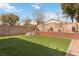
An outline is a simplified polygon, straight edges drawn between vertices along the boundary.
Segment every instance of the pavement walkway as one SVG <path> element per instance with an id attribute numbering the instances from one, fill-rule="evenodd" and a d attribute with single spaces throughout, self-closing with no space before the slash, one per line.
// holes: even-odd
<path id="1" fill-rule="evenodd" d="M 79 40 L 74 40 L 74 38 L 71 42 L 67 52 L 66 56 L 79 56 Z"/>

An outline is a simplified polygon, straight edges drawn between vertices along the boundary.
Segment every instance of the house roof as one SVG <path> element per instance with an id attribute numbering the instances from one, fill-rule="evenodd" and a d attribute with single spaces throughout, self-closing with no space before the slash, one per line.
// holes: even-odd
<path id="1" fill-rule="evenodd" d="M 51 22 L 57 23 L 61 23 L 62 21 L 52 19 L 48 21 L 47 20 L 46 24 L 53 23 Z"/>

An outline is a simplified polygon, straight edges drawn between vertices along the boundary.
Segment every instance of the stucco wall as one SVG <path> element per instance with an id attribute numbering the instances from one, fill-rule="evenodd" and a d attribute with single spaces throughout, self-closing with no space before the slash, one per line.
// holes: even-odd
<path id="1" fill-rule="evenodd" d="M 60 29 L 60 32 L 72 33 L 72 31 L 73 33 L 72 28 L 74 25 L 75 29 L 76 32 L 77 28 L 76 24 L 78 25 L 78 32 L 79 30 L 79 23 L 64 23 L 60 24 L 62 23 L 55 23 L 51 22 L 53 23 L 45 24 L 43 27 L 41 24 L 37 27 L 39 28 L 45 32 L 48 32 L 48 28 L 50 33 L 50 28 L 54 29 L 53 30 L 52 32 L 59 32 Z"/>

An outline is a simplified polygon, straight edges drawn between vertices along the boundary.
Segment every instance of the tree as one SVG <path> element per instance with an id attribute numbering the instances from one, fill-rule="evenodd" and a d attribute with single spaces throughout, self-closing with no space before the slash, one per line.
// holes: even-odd
<path id="1" fill-rule="evenodd" d="M 11 13 L 5 13 L 7 14 L 2 14 L 0 18 L 2 23 L 6 25 L 15 25 L 18 20 L 19 22 L 19 17 L 18 16 Z"/>
<path id="2" fill-rule="evenodd" d="M 44 20 L 45 16 L 44 11 L 40 9 L 36 9 L 33 13 L 34 20 L 37 22 L 36 29 L 36 30 L 38 34 L 39 30 L 37 27 L 39 24 L 44 24 Z"/>
<path id="3" fill-rule="evenodd" d="M 7 31 L 6 30 L 6 25 L 11 25 L 12 26 L 16 25 L 17 21 L 19 21 L 19 17 L 18 16 L 11 13 L 7 13 L 5 14 L 1 14 L 0 19 L 3 25 L 5 35 L 4 33 L 5 36 Z M 9 30 L 11 30 L 7 28 L 9 32 L 11 32 Z M 7 35 L 8 35 L 8 34 L 7 33 Z"/>
<path id="4" fill-rule="evenodd" d="M 29 31 L 33 29 L 31 29 L 32 27 L 33 26 L 29 23 L 31 23 L 31 19 L 27 17 L 26 17 L 24 21 L 24 25 L 22 26 L 26 27 Z"/>
<path id="5" fill-rule="evenodd" d="M 40 9 L 36 9 L 33 14 L 34 18 L 37 23 L 37 25 L 43 23 L 44 22 L 45 14 L 44 16 L 44 11 Z"/>
<path id="6" fill-rule="evenodd" d="M 78 32 L 78 26 L 77 22 L 79 22 L 79 3 L 63 3 L 61 4 L 61 8 L 63 12 L 63 13 L 70 17 L 71 17 L 72 22 L 73 24 L 73 19 L 75 19 L 77 21 L 76 24 L 77 31 L 75 32 Z"/>
<path id="7" fill-rule="evenodd" d="M 28 17 L 26 18 L 25 18 L 24 22 L 25 24 L 23 25 L 29 25 L 31 21 L 32 20 Z"/>
<path id="8" fill-rule="evenodd" d="M 73 24 L 74 19 L 73 21 L 75 14 L 76 10 L 75 7 L 75 3 L 63 3 L 61 4 L 61 8 L 63 12 L 63 14 L 64 14 L 71 18 Z"/>
<path id="9" fill-rule="evenodd" d="M 76 3 L 74 9 L 76 10 L 75 14 L 75 18 L 78 23 L 79 21 L 79 3 Z"/>

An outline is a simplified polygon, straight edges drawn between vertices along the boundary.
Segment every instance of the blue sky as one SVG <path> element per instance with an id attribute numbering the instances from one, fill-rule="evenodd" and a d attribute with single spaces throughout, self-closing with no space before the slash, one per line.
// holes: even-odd
<path id="1" fill-rule="evenodd" d="M 11 12 L 19 16 L 21 21 L 22 20 L 23 20 L 27 17 L 31 18 L 32 20 L 33 18 L 33 11 L 36 9 L 42 9 L 45 13 L 46 14 L 51 14 L 53 12 L 60 11 L 61 8 L 59 3 L 45 3 L 43 4 L 44 3 L 40 4 L 36 3 L 38 4 L 30 3 L 7 3 L 5 4 L 0 4 L 0 14 L 4 13 Z M 52 14 L 52 16 L 53 16 L 53 15 Z"/>

